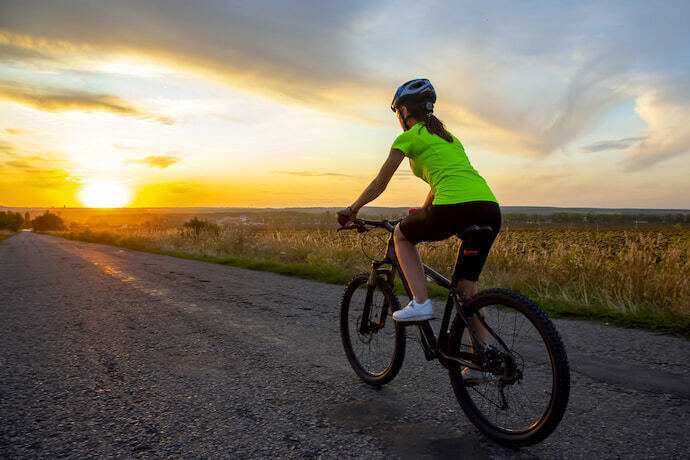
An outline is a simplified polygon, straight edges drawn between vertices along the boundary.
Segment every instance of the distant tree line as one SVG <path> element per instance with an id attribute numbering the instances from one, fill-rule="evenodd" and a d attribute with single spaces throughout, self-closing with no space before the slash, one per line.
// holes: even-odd
<path id="1" fill-rule="evenodd" d="M 0 229 L 6 229 L 15 232 L 19 231 L 22 228 L 32 228 L 37 231 L 58 230 L 62 230 L 66 228 L 60 216 L 51 213 L 47 211 L 42 215 L 31 220 L 28 212 L 23 216 L 19 213 L 9 211 L 7 212 L 0 212 Z"/>
<path id="2" fill-rule="evenodd" d="M 616 213 L 609 214 L 599 213 L 582 213 L 556 212 L 551 214 L 507 213 L 502 216 L 505 224 L 584 225 L 621 226 L 631 226 L 639 224 L 655 224 L 659 225 L 690 224 L 690 213 L 651 214 L 641 213 L 632 214 Z M 308 213 L 296 211 L 284 211 L 266 211 L 258 213 L 246 213 L 247 220 L 243 222 L 258 229 L 277 230 L 314 229 L 332 229 L 338 227 L 335 213 L 327 211 L 320 213 Z M 367 213 L 363 212 L 359 216 L 371 219 L 397 219 L 405 214 L 387 214 Z M 185 226 L 197 233 L 207 229 L 202 222 L 197 219 L 188 222 Z"/>
<path id="3" fill-rule="evenodd" d="M 0 212 L 0 229 L 7 229 L 16 232 L 23 227 L 25 220 L 23 216 L 19 213 L 9 211 L 7 212 Z"/>
<path id="4" fill-rule="evenodd" d="M 321 213 L 310 213 L 291 211 L 273 211 L 264 213 L 263 212 L 262 219 L 264 226 L 267 230 L 273 230 L 310 229 L 329 229 L 338 227 L 335 213 L 325 211 Z"/>
<path id="5" fill-rule="evenodd" d="M 628 214 L 616 213 L 612 214 L 590 213 L 577 213 L 558 212 L 548 215 L 517 213 L 504 214 L 503 217 L 504 222 L 510 224 L 524 223 L 531 224 L 591 224 L 614 225 L 626 225 L 643 223 L 658 224 L 686 224 L 690 223 L 690 214 L 685 213 L 651 214 L 637 213 L 639 214 Z"/>

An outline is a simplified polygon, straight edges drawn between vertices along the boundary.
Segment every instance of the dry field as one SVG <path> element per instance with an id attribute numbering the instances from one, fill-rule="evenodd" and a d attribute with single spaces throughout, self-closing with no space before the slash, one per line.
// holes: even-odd
<path id="1" fill-rule="evenodd" d="M 641 317 L 660 317 L 690 318 L 690 230 L 678 226 L 664 230 L 580 230 L 554 228 L 542 230 L 504 229 L 497 238 L 480 281 L 482 287 L 504 286 L 519 290 L 549 305 L 559 313 L 585 317 L 594 313 L 600 318 L 608 314 Z M 368 268 L 369 260 L 364 253 L 375 256 L 384 249 L 386 234 L 371 232 L 362 236 L 352 232 L 336 232 L 332 230 L 259 230 L 243 225 L 201 231 L 198 235 L 188 229 L 125 229 L 114 232 L 62 232 L 61 237 L 113 244 L 155 252 L 196 257 L 230 264 L 290 273 L 331 282 L 343 282 L 353 274 Z M 420 249 L 424 261 L 442 273 L 450 274 L 457 249 L 457 238 L 442 242 L 421 244 Z"/>
<path id="2" fill-rule="evenodd" d="M 0 241 L 2 241 L 14 235 L 15 233 L 9 230 L 4 229 L 0 229 Z"/>

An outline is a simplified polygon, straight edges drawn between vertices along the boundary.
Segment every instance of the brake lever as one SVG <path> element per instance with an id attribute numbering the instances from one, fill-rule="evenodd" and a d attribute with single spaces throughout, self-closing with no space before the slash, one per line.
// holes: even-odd
<path id="1" fill-rule="evenodd" d="M 352 225 L 346 226 L 341 227 L 337 229 L 337 232 L 344 230 L 351 230 L 356 229 L 359 233 L 363 233 L 369 231 L 362 225 L 358 225 L 353 223 Z"/>

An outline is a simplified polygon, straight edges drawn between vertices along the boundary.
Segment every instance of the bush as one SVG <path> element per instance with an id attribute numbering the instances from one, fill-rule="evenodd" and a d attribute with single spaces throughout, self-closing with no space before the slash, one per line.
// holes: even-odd
<path id="1" fill-rule="evenodd" d="M 34 230 L 39 231 L 44 231 L 63 230 L 66 228 L 61 218 L 55 214 L 51 214 L 48 210 L 44 214 L 32 220 L 32 226 Z"/>
<path id="2" fill-rule="evenodd" d="M 23 226 L 24 220 L 20 213 L 14 213 L 9 211 L 7 212 L 0 212 L 0 229 L 8 229 L 14 232 L 16 232 Z"/>
<path id="3" fill-rule="evenodd" d="M 202 231 L 211 234 L 216 235 L 220 232 L 220 227 L 216 224 L 205 220 L 201 220 L 196 217 L 188 221 L 183 224 L 183 232 L 188 232 L 193 233 L 194 236 L 198 237 Z"/>

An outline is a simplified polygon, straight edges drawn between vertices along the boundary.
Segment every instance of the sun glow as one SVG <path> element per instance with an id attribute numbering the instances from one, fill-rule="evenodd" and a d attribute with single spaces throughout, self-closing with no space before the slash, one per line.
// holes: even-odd
<path id="1" fill-rule="evenodd" d="M 126 207 L 131 201 L 131 190 L 121 183 L 106 181 L 100 181 L 85 185 L 80 192 L 80 200 L 86 207 L 100 208 Z"/>

